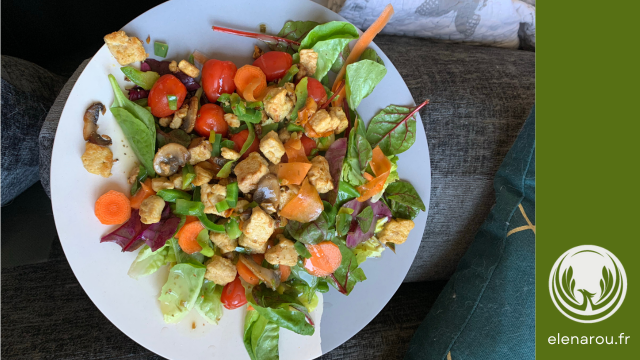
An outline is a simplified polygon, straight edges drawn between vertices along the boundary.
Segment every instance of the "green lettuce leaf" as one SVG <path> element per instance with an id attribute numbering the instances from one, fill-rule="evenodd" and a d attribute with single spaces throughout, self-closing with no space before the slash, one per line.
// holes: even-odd
<path id="1" fill-rule="evenodd" d="M 385 155 L 389 156 L 401 153 L 409 149 L 415 143 L 416 137 L 416 121 L 415 116 L 408 118 L 405 117 L 414 109 L 400 106 L 390 105 L 373 117 L 368 127 L 366 137 L 372 147 L 379 146 Z"/>
<path id="2" fill-rule="evenodd" d="M 353 251 L 347 247 L 345 241 L 339 238 L 334 238 L 333 241 L 339 247 L 342 257 L 342 263 L 329 279 L 331 284 L 340 292 L 347 295 L 352 291 L 356 283 L 366 280 L 366 277 L 363 270 L 358 267 L 358 263 L 355 255 Z"/>
<path id="3" fill-rule="evenodd" d="M 334 21 L 317 26 L 311 30 L 301 42 L 300 49 L 313 49 L 318 55 L 316 71 L 313 77 L 318 80 L 322 80 L 332 67 L 343 50 L 347 46 L 350 41 L 359 37 L 357 29 L 351 24 L 347 22 Z"/>
<path id="4" fill-rule="evenodd" d="M 177 323 L 193 308 L 202 286 L 206 269 L 203 264 L 198 266 L 191 263 L 177 264 L 171 268 L 167 281 L 163 287 L 159 298 L 161 310 L 164 316 L 165 323 Z"/>
<path id="5" fill-rule="evenodd" d="M 366 97 L 371 94 L 378 83 L 383 79 L 387 72 L 385 66 L 370 60 L 362 60 L 346 66 L 346 97 L 350 109 L 356 110 L 361 101 Z"/>
<path id="6" fill-rule="evenodd" d="M 360 60 L 369 60 L 377 62 L 379 64 L 384 66 L 384 62 L 383 61 L 378 55 L 374 49 L 368 48 L 366 49 L 365 49 L 360 57 Z"/>
<path id="7" fill-rule="evenodd" d="M 298 42 L 302 41 L 312 29 L 319 25 L 319 23 L 312 21 L 287 21 L 276 36 L 281 37 Z M 284 42 L 279 42 L 276 44 L 269 44 L 270 50 L 288 52 L 286 53 L 292 54 L 296 53 L 298 49 L 298 45 L 291 44 Z"/>
<path id="8" fill-rule="evenodd" d="M 170 245 L 167 242 L 167 244 L 154 252 L 151 249 L 148 245 L 145 245 L 139 252 L 136 258 L 129 269 L 128 274 L 131 278 L 137 279 L 140 277 L 149 275 L 153 273 L 163 266 L 171 262 L 175 262 L 175 256 Z"/>
<path id="9" fill-rule="evenodd" d="M 209 322 L 216 325 L 223 315 L 223 307 L 220 299 L 222 294 L 223 286 L 218 285 L 206 279 L 200 290 L 200 293 L 196 302 L 196 309 L 200 315 L 206 319 Z"/>
<path id="10" fill-rule="evenodd" d="M 279 360 L 279 355 L 278 343 L 279 341 L 279 327 L 262 316 L 256 310 L 252 310 L 247 312 L 245 319 L 243 341 L 248 354 L 252 360 Z"/>
<path id="11" fill-rule="evenodd" d="M 353 251 L 356 257 L 358 265 L 362 264 L 367 258 L 374 257 L 381 257 L 382 253 L 385 249 L 384 245 L 380 243 L 377 238 L 373 237 L 372 238 L 357 245 Z M 385 223 L 387 219 L 385 216 Z"/>

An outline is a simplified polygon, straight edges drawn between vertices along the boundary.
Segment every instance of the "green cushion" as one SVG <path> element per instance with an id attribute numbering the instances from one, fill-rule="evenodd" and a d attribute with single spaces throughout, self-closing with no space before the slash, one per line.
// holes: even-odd
<path id="1" fill-rule="evenodd" d="M 454 275 L 449 281 L 411 341 L 405 360 L 444 359 L 473 359 L 477 360 L 500 359 L 534 359 L 535 355 L 535 135 L 535 107 L 498 171 L 494 180 L 496 202 L 488 217 L 478 232 L 470 248 L 460 262 Z"/>

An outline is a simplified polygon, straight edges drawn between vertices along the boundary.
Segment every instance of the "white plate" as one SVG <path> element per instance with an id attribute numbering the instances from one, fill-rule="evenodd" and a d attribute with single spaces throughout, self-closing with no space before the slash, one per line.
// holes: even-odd
<path id="1" fill-rule="evenodd" d="M 104 45 L 83 71 L 69 97 L 60 120 L 53 150 L 51 173 L 51 192 L 56 225 L 67 259 L 84 290 L 105 316 L 127 335 L 150 350 L 171 359 L 189 359 L 204 356 L 222 359 L 248 359 L 242 341 L 244 310 L 226 311 L 219 326 L 203 325 L 204 321 L 195 315 L 174 326 L 163 323 L 157 298 L 167 275 L 166 269 L 137 281 L 127 277 L 127 270 L 137 253 L 121 253 L 119 247 L 111 243 L 99 244 L 100 237 L 115 227 L 100 225 L 93 213 L 94 201 L 110 188 L 127 193 L 126 175 L 136 159 L 109 111 L 99 119 L 100 133 L 112 136 L 114 157 L 119 160 L 113 167 L 111 177 L 107 179 L 88 173 L 83 167 L 80 159 L 85 147 L 82 137 L 82 117 L 87 107 L 96 100 L 111 107 L 113 94 L 106 75 L 114 74 L 124 89 L 124 78 L 116 61 Z M 262 2 L 236 1 L 174 0 L 158 6 L 141 15 L 123 28 L 130 35 L 145 39 L 150 35 L 152 42 L 144 45 L 148 53 L 153 54 L 153 40 L 169 43 L 168 59 L 184 59 L 196 48 L 212 58 L 233 61 L 238 67 L 252 62 L 251 55 L 257 40 L 212 32 L 211 26 L 216 25 L 257 32 L 259 24 L 266 24 L 268 33 L 277 33 L 286 20 L 345 21 L 342 17 L 315 3 L 295 0 Z M 322 353 L 329 352 L 353 336 L 377 315 L 393 295 L 405 277 L 419 247 L 427 217 L 423 211 L 415 220 L 416 225 L 406 243 L 397 247 L 397 254 L 385 250 L 381 259 L 369 259 L 362 266 L 368 280 L 357 285 L 347 298 L 333 289 L 324 295 L 324 311 L 321 329 Z M 372 44 L 386 65 L 388 73 L 372 94 L 363 100 L 358 109 L 366 123 L 381 109 L 390 104 L 415 105 L 410 92 L 392 63 L 376 45 Z M 400 155 L 399 175 L 414 185 L 428 209 L 431 181 L 429 153 L 424 129 L 418 114 L 416 143 L 410 150 Z M 320 349 L 305 349 L 304 344 L 317 344 L 317 339 L 304 338 L 303 342 L 289 340 L 296 335 L 283 329 L 281 333 L 281 358 L 304 359 L 320 355 Z"/>

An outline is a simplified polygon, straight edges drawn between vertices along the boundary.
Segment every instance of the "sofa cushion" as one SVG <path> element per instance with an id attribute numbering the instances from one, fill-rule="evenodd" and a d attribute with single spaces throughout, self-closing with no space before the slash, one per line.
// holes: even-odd
<path id="1" fill-rule="evenodd" d="M 407 84 L 417 104 L 427 98 L 432 102 L 420 111 L 428 140 L 432 171 L 432 186 L 429 213 L 421 246 L 405 281 L 429 281 L 450 278 L 494 202 L 492 180 L 523 124 L 535 100 L 535 53 L 524 51 L 438 43 L 424 39 L 379 35 L 374 41 L 391 60 Z"/>

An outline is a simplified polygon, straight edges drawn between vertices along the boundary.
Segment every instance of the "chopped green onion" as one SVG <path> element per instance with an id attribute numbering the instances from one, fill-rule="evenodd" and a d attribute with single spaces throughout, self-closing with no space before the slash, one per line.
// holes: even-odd
<path id="1" fill-rule="evenodd" d="M 223 200 L 215 204 L 216 210 L 220 213 L 221 213 L 229 209 L 230 207 L 227 201 L 225 200 Z"/>
<path id="2" fill-rule="evenodd" d="M 176 202 L 176 200 L 180 199 L 187 200 L 191 200 L 191 195 L 186 192 L 180 190 L 174 189 L 162 189 L 155 194 L 160 197 L 165 201 L 170 202 Z"/>
<path id="3" fill-rule="evenodd" d="M 242 233 L 240 229 L 239 230 L 239 225 L 237 221 L 234 219 L 230 219 L 225 225 L 225 229 L 228 237 L 233 240 L 234 239 L 238 238 Z"/>
<path id="4" fill-rule="evenodd" d="M 227 190 L 226 201 L 228 203 L 229 208 L 235 208 L 236 204 L 237 205 L 239 189 L 238 184 L 237 182 L 235 182 L 227 184 L 227 187 L 226 192 Z"/>
<path id="5" fill-rule="evenodd" d="M 240 152 L 241 156 L 246 152 L 255 139 L 255 132 L 254 128 L 252 124 L 248 122 L 246 122 L 249 132 L 248 138 L 246 140 Z M 220 170 L 217 175 L 218 178 L 226 178 L 230 175 L 232 166 L 236 161 L 229 161 Z"/>
<path id="6" fill-rule="evenodd" d="M 225 226 L 220 224 L 216 224 L 212 221 L 204 214 L 198 217 L 199 220 L 204 227 L 209 230 L 212 231 L 220 233 L 224 233 L 226 230 L 225 231 Z"/>
<path id="7" fill-rule="evenodd" d="M 195 61 L 194 56 L 193 54 L 190 54 L 188 60 L 191 64 L 194 64 Z"/>
<path id="8" fill-rule="evenodd" d="M 247 102 L 246 104 L 246 108 L 251 109 L 256 109 L 263 108 L 264 106 L 262 101 L 255 101 L 253 102 Z"/>
<path id="9" fill-rule="evenodd" d="M 210 137 L 210 142 L 212 145 L 211 157 L 219 157 L 221 154 L 221 138 L 222 140 L 221 134 L 215 134 L 212 130 Z"/>
<path id="10" fill-rule="evenodd" d="M 189 185 L 190 186 L 192 181 L 196 178 L 196 176 L 194 168 L 191 164 L 185 164 L 187 165 L 182 168 L 182 177 L 183 183 L 182 188 L 185 189 L 189 189 Z"/>
<path id="11" fill-rule="evenodd" d="M 278 82 L 278 87 L 282 87 L 288 82 L 292 82 L 293 78 L 299 71 L 299 69 L 297 65 L 292 65 L 282 79 Z"/>
<path id="12" fill-rule="evenodd" d="M 161 77 L 157 72 L 149 71 L 144 72 L 134 68 L 130 66 L 125 67 L 121 67 L 121 70 L 125 75 L 131 81 L 145 90 L 151 90 L 156 81 Z"/>
<path id="13" fill-rule="evenodd" d="M 200 186 L 196 186 L 194 190 L 193 191 L 193 201 L 201 201 L 201 190 Z"/>
<path id="14" fill-rule="evenodd" d="M 180 215 L 184 215 L 199 216 L 204 214 L 204 204 L 201 202 L 190 201 L 182 199 L 176 199 L 176 208 L 174 212 Z"/>
<path id="15" fill-rule="evenodd" d="M 170 94 L 167 95 L 168 105 L 171 111 L 172 110 L 177 110 L 177 103 L 178 99 L 176 95 Z"/>
<path id="16" fill-rule="evenodd" d="M 154 43 L 154 55 L 159 57 L 166 58 L 168 51 L 168 46 L 167 44 L 156 41 Z"/>
<path id="17" fill-rule="evenodd" d="M 290 122 L 287 126 L 287 130 L 290 132 L 295 132 L 304 131 L 304 129 L 302 126 L 291 123 Z"/>
<path id="18" fill-rule="evenodd" d="M 242 124 L 238 127 L 230 127 L 229 129 L 229 133 L 233 135 L 247 129 L 247 126 L 245 122 L 244 124 Z"/>
<path id="19" fill-rule="evenodd" d="M 234 142 L 231 140 L 227 139 L 223 139 L 221 142 L 221 147 L 232 149 L 236 148 L 235 147 L 235 142 Z"/>

